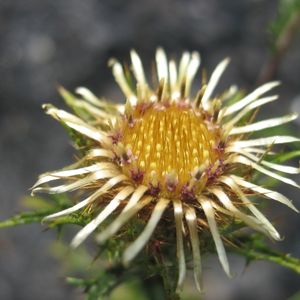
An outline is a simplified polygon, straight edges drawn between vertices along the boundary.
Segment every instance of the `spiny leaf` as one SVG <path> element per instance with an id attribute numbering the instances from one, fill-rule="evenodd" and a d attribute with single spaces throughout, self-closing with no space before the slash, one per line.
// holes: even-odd
<path id="1" fill-rule="evenodd" d="M 132 265 L 128 268 L 124 268 L 122 264 L 117 264 L 107 268 L 87 279 L 71 277 L 67 277 L 67 282 L 79 288 L 83 289 L 87 300 L 109 299 L 118 299 L 121 297 L 111 298 L 113 292 L 118 287 L 123 284 L 127 285 L 133 282 L 139 288 L 144 291 L 145 295 L 138 293 L 138 297 L 134 297 L 134 299 L 155 299 L 153 295 L 160 291 L 162 295 L 164 294 L 163 287 L 160 280 L 153 285 L 153 282 L 149 288 L 149 280 L 158 274 L 160 274 L 163 266 L 158 266 L 147 260 L 142 264 L 138 264 Z M 160 286 L 156 286 L 158 282 Z M 153 292 L 153 288 L 157 290 Z M 163 299 L 163 296 L 158 298 Z"/>
<path id="2" fill-rule="evenodd" d="M 87 138 L 83 135 L 79 133 L 75 130 L 69 127 L 63 123 L 61 122 L 62 125 L 66 130 L 69 136 L 73 143 L 73 145 L 78 151 L 86 149 L 92 148 L 93 144 L 93 142 L 89 139 Z"/>
<path id="3" fill-rule="evenodd" d="M 23 212 L 15 215 L 8 219 L 0 222 L 0 228 L 12 227 L 19 225 L 35 223 L 40 223 L 47 216 L 56 212 L 70 207 L 71 203 L 68 197 L 64 194 L 58 195 L 51 195 L 50 199 L 47 200 L 36 196 L 32 197 L 26 197 L 23 199 L 23 203 L 26 207 L 31 208 L 35 210 Z M 73 224 L 83 226 L 87 224 L 90 220 L 90 217 L 80 213 L 75 213 L 54 220 L 46 224 L 50 227 L 55 227 L 60 226 L 66 224 Z"/>
<path id="4" fill-rule="evenodd" d="M 109 296 L 112 290 L 120 283 L 126 279 L 123 278 L 124 272 L 124 268 L 121 266 L 116 266 L 112 268 L 108 268 L 105 270 L 100 272 L 98 275 L 88 279 L 83 279 L 71 277 L 68 277 L 67 280 L 68 283 L 83 289 L 87 297 L 87 300 L 97 300 L 102 298 L 100 297 L 105 297 Z M 130 276 L 130 272 L 126 272 L 128 276 L 127 275 L 126 281 Z"/>
<path id="5" fill-rule="evenodd" d="M 57 211 L 56 209 L 47 209 L 45 210 L 41 210 L 30 212 L 25 212 L 18 214 L 17 214 L 10 218 L 6 220 L 0 222 L 0 228 L 13 227 L 19 225 L 29 224 L 34 223 L 41 223 L 44 218 L 45 217 Z M 90 220 L 91 219 L 86 217 L 80 214 L 72 214 L 72 215 L 61 217 L 52 221 L 46 224 L 50 227 L 55 227 L 66 224 L 72 224 L 81 226 L 85 226 Z"/>
<path id="6" fill-rule="evenodd" d="M 31 212 L 24 212 L 16 215 L 6 220 L 0 222 L 0 228 L 13 227 L 19 225 L 29 224 L 39 222 L 41 222 L 44 217 L 52 213 L 53 212 L 52 208 L 51 210 L 47 209 L 48 210 L 42 210 Z"/>
<path id="7" fill-rule="evenodd" d="M 91 221 L 91 217 L 88 217 L 83 215 L 79 213 L 73 213 L 73 214 L 66 216 L 57 218 L 57 219 L 52 220 L 47 223 L 48 227 L 56 227 L 61 225 L 70 224 L 77 225 L 82 227 L 86 225 Z"/>
<path id="8" fill-rule="evenodd" d="M 264 241 L 264 240 L 260 234 L 255 234 L 248 237 L 247 240 L 239 243 L 238 247 L 231 248 L 232 251 L 240 254 L 246 257 L 248 261 L 260 260 L 264 260 L 273 262 L 292 270 L 299 274 L 300 274 L 300 259 L 293 257 L 288 254 L 277 251 L 270 248 Z"/>

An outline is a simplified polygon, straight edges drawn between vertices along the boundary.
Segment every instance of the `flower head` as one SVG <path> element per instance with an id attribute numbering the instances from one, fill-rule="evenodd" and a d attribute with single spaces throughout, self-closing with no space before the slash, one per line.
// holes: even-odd
<path id="1" fill-rule="evenodd" d="M 48 216 L 45 220 L 51 220 L 86 208 L 93 217 L 92 221 L 79 231 L 71 243 L 75 247 L 79 245 L 111 215 L 115 216 L 114 220 L 97 235 L 97 242 L 103 243 L 110 238 L 129 220 L 136 215 L 145 221 L 145 227 L 140 235 L 129 246 L 123 254 L 123 262 L 127 264 L 134 259 L 147 243 L 166 212 L 171 211 L 174 216 L 174 227 L 179 270 L 178 283 L 179 288 L 184 281 L 186 269 L 184 243 L 190 244 L 193 257 L 194 275 L 197 288 L 201 291 L 201 263 L 199 243 L 199 230 L 209 227 L 221 265 L 229 276 L 230 271 L 225 249 L 218 228 L 218 224 L 227 221 L 228 217 L 240 220 L 250 227 L 278 241 L 281 237 L 269 220 L 260 212 L 252 201 L 251 196 L 266 197 L 282 203 L 296 210 L 292 203 L 284 196 L 248 181 L 248 175 L 252 169 L 278 180 L 299 188 L 296 182 L 276 172 L 294 174 L 299 173 L 299 168 L 272 163 L 265 160 L 264 156 L 273 144 L 292 143 L 300 139 L 289 136 L 275 136 L 252 139 L 245 138 L 250 133 L 280 125 L 294 120 L 297 116 L 293 114 L 277 118 L 251 123 L 250 114 L 263 105 L 277 100 L 277 96 L 262 96 L 280 83 L 276 82 L 266 83 L 236 102 L 229 104 L 228 101 L 236 91 L 235 86 L 216 96 L 214 90 L 229 61 L 225 59 L 214 70 L 208 82 L 204 80 L 196 95 L 191 97 L 191 86 L 200 64 L 199 53 L 183 53 L 178 68 L 173 60 L 168 61 L 163 50 L 158 49 L 156 55 L 157 83 L 154 89 L 150 87 L 145 77 L 142 63 L 136 52 L 131 51 L 132 69 L 136 85 L 130 75 L 116 60 L 111 61 L 112 70 L 116 80 L 126 97 L 126 103 L 117 105 L 99 100 L 88 89 L 80 88 L 76 91 L 83 99 L 74 99 L 62 89 L 62 93 L 71 104 L 78 116 L 69 113 L 49 105 L 45 105 L 46 112 L 89 141 L 85 154 L 76 164 L 62 170 L 41 175 L 32 192 L 62 193 L 81 189 L 88 193 L 87 197 L 72 207 Z M 63 184 L 49 187 L 44 184 L 62 179 Z M 149 215 L 138 214 L 144 210 L 150 211 Z"/>

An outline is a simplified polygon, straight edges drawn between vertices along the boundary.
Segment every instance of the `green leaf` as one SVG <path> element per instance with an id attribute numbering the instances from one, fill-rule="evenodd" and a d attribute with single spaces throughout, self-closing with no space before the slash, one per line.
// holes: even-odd
<path id="1" fill-rule="evenodd" d="M 74 95 L 63 87 L 61 86 L 59 86 L 58 90 L 60 94 L 64 100 L 67 105 L 73 110 L 75 114 L 81 118 L 86 121 L 90 121 L 95 119 L 94 118 L 91 114 L 86 108 L 85 106 L 88 105 L 85 101 L 80 100 Z"/>
<path id="2" fill-rule="evenodd" d="M 26 208 L 30 209 L 31 210 L 38 210 L 49 209 L 53 209 L 53 203 L 51 203 L 45 199 L 40 197 L 34 196 L 25 196 L 21 201 L 22 205 Z"/>
<path id="3" fill-rule="evenodd" d="M 48 210 L 42 210 L 30 212 L 24 212 L 16 215 L 6 220 L 0 222 L 0 228 L 13 227 L 19 225 L 29 224 L 39 222 L 41 222 L 44 217 L 52 213 L 54 211 L 52 210 L 46 209 Z"/>
<path id="4" fill-rule="evenodd" d="M 83 289 L 86 295 L 86 300 L 96 300 L 101 299 L 110 295 L 111 291 L 119 284 L 124 271 L 123 267 L 116 273 L 116 268 L 108 268 L 102 271 L 97 275 L 92 278 L 87 279 L 83 279 L 71 277 L 67 277 L 67 282 L 70 284 Z M 127 278 L 129 278 L 129 273 Z"/>
<path id="5" fill-rule="evenodd" d="M 250 236 L 244 241 L 238 243 L 238 247 L 232 247 L 231 250 L 246 257 L 249 262 L 256 260 L 264 260 L 276 263 L 282 266 L 292 270 L 300 275 L 300 259 L 270 248 L 265 242 L 263 237 L 259 234 L 254 234 Z"/>
<path id="6" fill-rule="evenodd" d="M 291 26 L 299 19 L 300 15 L 300 0 L 280 0 L 279 3 L 277 16 L 270 26 L 271 40 L 272 51 L 275 52 L 282 48 L 282 44 L 285 42 L 283 38 L 285 37 L 286 33 L 291 30 Z M 295 27 L 296 29 L 296 24 Z"/>
<path id="7" fill-rule="evenodd" d="M 50 199 L 47 200 L 36 196 L 32 197 L 24 197 L 23 204 L 27 207 L 35 209 L 32 211 L 28 211 L 17 214 L 6 220 L 0 222 L 0 228 L 11 227 L 19 225 L 35 223 L 40 223 L 43 219 L 45 217 L 56 212 L 67 208 L 72 205 L 70 199 L 64 194 L 60 194 L 58 195 L 51 195 Z M 73 224 L 81 226 L 85 225 L 89 222 L 91 217 L 79 212 L 67 216 L 61 217 L 51 221 L 47 222 L 48 227 L 57 227 L 66 224 Z"/>
<path id="8" fill-rule="evenodd" d="M 272 162 L 281 163 L 292 159 L 298 157 L 300 157 L 300 150 L 297 150 L 293 151 L 285 153 L 281 153 L 277 155 L 273 156 Z"/>
<path id="9" fill-rule="evenodd" d="M 165 292 L 163 288 L 162 279 L 159 275 L 162 268 L 162 266 L 153 265 L 154 262 L 146 259 L 142 264 L 133 264 L 126 268 L 121 264 L 116 264 L 101 271 L 87 279 L 83 279 L 74 277 L 68 277 L 67 282 L 83 290 L 86 296 L 86 300 L 113 299 L 141 299 L 145 300 L 156 299 L 165 299 Z M 167 299 L 179 299 L 175 294 L 175 287 L 173 291 L 174 296 Z"/>
<path id="10" fill-rule="evenodd" d="M 110 299 L 113 300 L 120 300 L 118 299 L 127 300 L 150 300 L 150 298 L 146 296 L 143 292 L 139 282 L 135 280 L 133 280 L 125 284 L 122 284 L 115 289 L 112 293 Z"/>
<path id="11" fill-rule="evenodd" d="M 289 300 L 300 300 L 300 291 L 298 292 L 294 295 L 291 297 L 287 299 Z"/>
<path id="12" fill-rule="evenodd" d="M 31 212 L 25 212 L 17 214 L 10 218 L 6 220 L 0 222 L 0 228 L 13 227 L 19 225 L 29 224 L 33 223 L 42 222 L 43 218 L 57 211 L 56 209 L 48 209 L 46 210 L 39 210 Z M 85 226 L 91 219 L 81 214 L 72 214 L 72 215 L 61 217 L 47 223 L 48 227 L 56 227 L 62 225 L 68 224 L 72 224 L 81 226 Z"/>
<path id="13" fill-rule="evenodd" d="M 71 140 L 75 149 L 79 150 L 78 151 L 86 149 L 89 149 L 93 147 L 94 143 L 93 141 L 87 138 L 83 135 L 79 133 L 75 130 L 69 127 L 62 122 L 61 123 L 61 124 L 65 129 Z M 84 151 L 83 152 L 84 154 Z"/>
<path id="14" fill-rule="evenodd" d="M 57 218 L 47 222 L 48 227 L 56 227 L 61 225 L 70 224 L 77 225 L 82 227 L 86 225 L 91 221 L 91 217 L 89 216 L 82 215 L 81 213 L 73 213 L 73 214 Z"/>

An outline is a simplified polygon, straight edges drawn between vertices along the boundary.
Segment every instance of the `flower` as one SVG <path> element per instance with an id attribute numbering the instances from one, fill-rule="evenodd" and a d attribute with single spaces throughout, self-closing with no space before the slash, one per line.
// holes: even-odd
<path id="1" fill-rule="evenodd" d="M 251 199 L 253 195 L 271 199 L 282 203 L 297 211 L 293 204 L 282 194 L 272 191 L 248 181 L 249 174 L 254 170 L 298 188 L 299 184 L 275 171 L 293 174 L 299 173 L 299 168 L 272 163 L 264 159 L 272 145 L 296 142 L 300 139 L 289 136 L 274 136 L 250 139 L 245 135 L 292 121 L 298 116 L 294 114 L 252 123 L 248 115 L 263 105 L 277 100 L 278 96 L 262 96 L 278 85 L 277 81 L 264 84 L 238 101 L 230 104 L 230 100 L 237 91 L 235 87 L 230 88 L 221 94 L 214 95 L 215 87 L 229 62 L 227 58 L 218 65 L 207 82 L 203 79 L 202 84 L 195 97 L 191 96 L 192 83 L 200 64 L 200 55 L 196 52 L 183 54 L 178 67 L 173 60 L 168 61 L 166 55 L 161 48 L 156 51 L 157 87 L 151 89 L 145 77 L 142 63 L 135 51 L 131 51 L 132 71 L 137 84 L 133 84 L 132 74 L 114 59 L 111 63 L 113 74 L 126 98 L 125 105 L 108 103 L 98 99 L 88 89 L 80 88 L 76 92 L 82 99 L 73 98 L 63 88 L 61 91 L 78 116 L 56 108 L 49 104 L 44 106 L 47 113 L 87 140 L 83 158 L 70 167 L 41 175 L 33 188 L 33 192 L 61 193 L 79 190 L 89 193 L 85 199 L 71 207 L 45 217 L 47 221 L 67 215 L 85 208 L 93 217 L 92 221 L 80 230 L 71 242 L 74 247 L 78 246 L 112 214 L 117 217 L 96 236 L 97 242 L 103 243 L 113 236 L 133 215 L 144 219 L 146 225 L 142 232 L 128 247 L 123 254 L 123 263 L 127 264 L 134 259 L 147 243 L 168 210 L 174 215 L 174 226 L 178 263 L 178 287 L 182 286 L 186 274 L 185 241 L 191 246 L 196 287 L 201 291 L 201 261 L 199 243 L 199 233 L 201 228 L 209 228 L 213 239 L 220 262 L 226 273 L 230 276 L 230 270 L 222 238 L 218 229 L 218 224 L 227 221 L 228 217 L 238 219 L 250 227 L 276 240 L 280 240 L 280 235 L 271 223 L 257 208 Z M 44 185 L 62 179 L 63 184 L 52 186 Z M 151 213 L 145 215 L 138 213 L 145 210 Z"/>

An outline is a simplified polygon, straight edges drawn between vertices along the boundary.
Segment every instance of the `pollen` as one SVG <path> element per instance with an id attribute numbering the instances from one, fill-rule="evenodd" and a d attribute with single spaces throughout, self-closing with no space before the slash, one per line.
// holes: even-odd
<path id="1" fill-rule="evenodd" d="M 218 129 L 208 129 L 205 119 L 200 110 L 196 110 L 190 106 L 183 107 L 175 103 L 159 103 L 154 105 L 150 105 L 142 110 L 137 105 L 132 112 L 132 116 L 125 118 L 121 143 L 132 155 L 131 163 L 123 164 L 123 171 L 132 177 L 142 179 L 143 184 L 150 187 L 159 188 L 162 195 L 168 195 L 182 192 L 183 187 L 190 185 L 195 175 L 195 171 L 202 172 L 214 164 L 219 158 L 219 154 L 215 150 L 218 139 Z"/>

